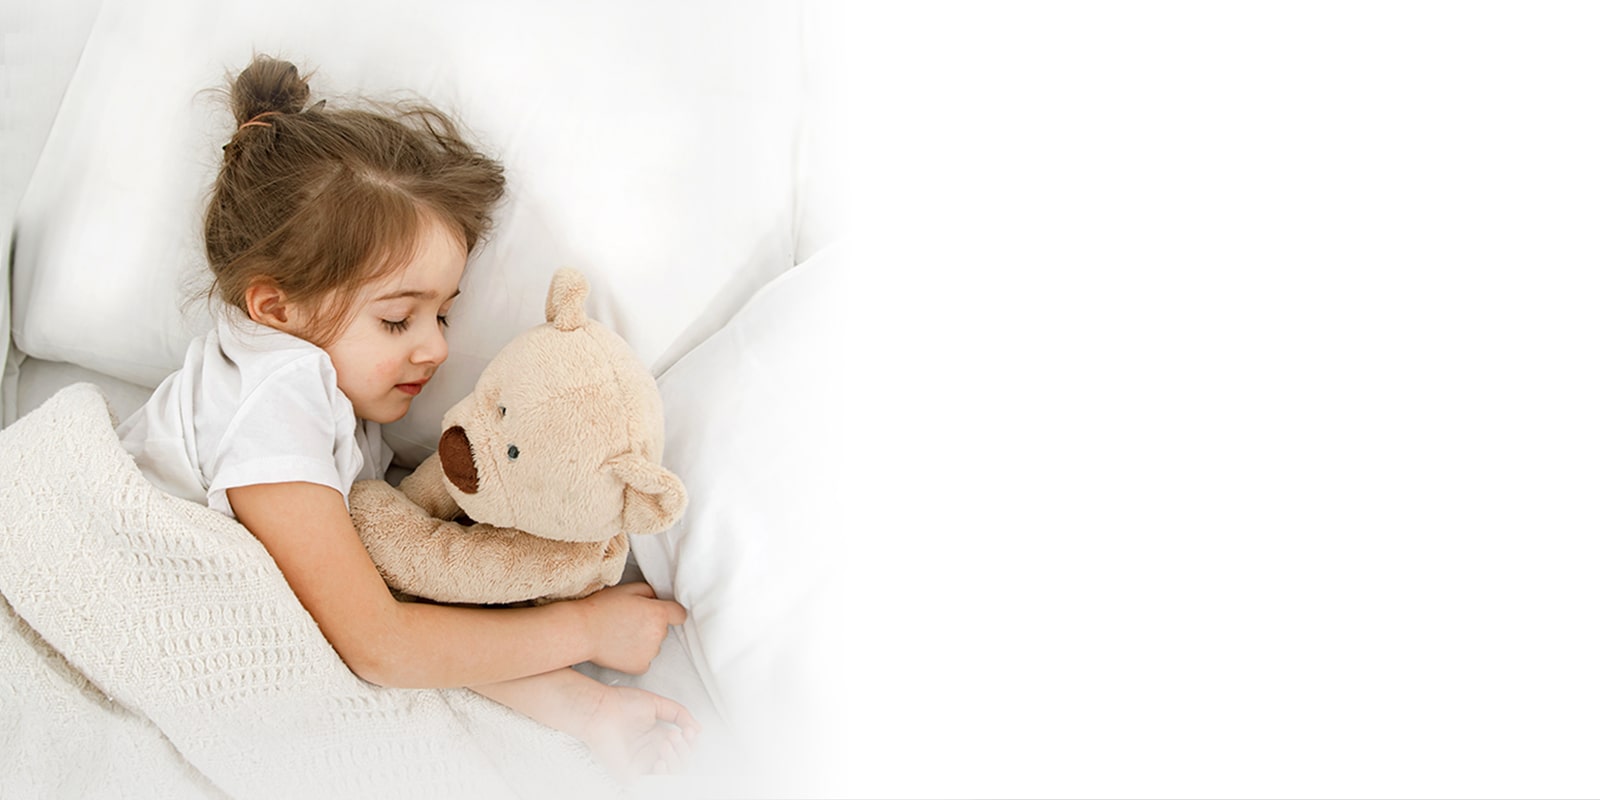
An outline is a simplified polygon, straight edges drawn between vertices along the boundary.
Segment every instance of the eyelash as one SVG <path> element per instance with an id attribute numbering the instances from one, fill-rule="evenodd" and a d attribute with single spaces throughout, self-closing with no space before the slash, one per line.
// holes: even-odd
<path id="1" fill-rule="evenodd" d="M 381 320 L 382 323 L 388 331 L 395 334 L 399 334 L 404 332 L 409 328 L 410 322 L 410 317 L 399 321 Z M 443 327 L 449 327 L 447 316 L 440 314 L 437 318 L 438 323 Z"/>

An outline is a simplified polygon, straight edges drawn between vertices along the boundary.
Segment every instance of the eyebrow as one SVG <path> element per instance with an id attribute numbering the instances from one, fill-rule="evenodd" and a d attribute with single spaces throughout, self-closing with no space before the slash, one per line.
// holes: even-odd
<path id="1" fill-rule="evenodd" d="M 377 301 L 382 301 L 403 298 L 413 298 L 432 299 L 438 296 L 437 292 L 430 290 L 405 290 L 390 293 L 374 299 Z M 452 299 L 461 294 L 459 287 L 447 300 Z"/>

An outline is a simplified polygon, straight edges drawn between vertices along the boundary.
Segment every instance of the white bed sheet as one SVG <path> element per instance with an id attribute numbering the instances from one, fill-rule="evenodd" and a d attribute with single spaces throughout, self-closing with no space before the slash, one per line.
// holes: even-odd
<path id="1" fill-rule="evenodd" d="M 18 361 L 14 387 L 8 387 L 8 396 L 16 398 L 16 409 L 7 409 L 2 425 L 7 426 L 42 404 L 62 388 L 80 382 L 94 383 L 105 393 L 118 419 L 124 419 L 146 401 L 152 393 L 152 389 L 69 363 L 22 357 Z"/>

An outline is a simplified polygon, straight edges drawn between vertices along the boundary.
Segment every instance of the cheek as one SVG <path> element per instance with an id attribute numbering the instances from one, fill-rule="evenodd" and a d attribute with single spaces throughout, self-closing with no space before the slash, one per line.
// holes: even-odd
<path id="1" fill-rule="evenodd" d="M 330 348 L 329 354 L 334 364 L 340 388 L 345 390 L 368 391 L 392 384 L 401 370 L 403 359 L 388 349 L 373 346 L 359 347 L 347 342 L 346 346 Z"/>
<path id="2" fill-rule="evenodd" d="M 405 370 L 404 359 L 387 359 L 382 362 L 380 369 L 383 376 L 387 379 L 398 379 L 404 376 Z"/>
<path id="3" fill-rule="evenodd" d="M 370 385 L 385 384 L 391 384 L 399 377 L 402 370 L 401 359 L 386 356 L 382 357 L 375 356 L 367 359 L 363 364 L 361 370 L 361 381 Z"/>

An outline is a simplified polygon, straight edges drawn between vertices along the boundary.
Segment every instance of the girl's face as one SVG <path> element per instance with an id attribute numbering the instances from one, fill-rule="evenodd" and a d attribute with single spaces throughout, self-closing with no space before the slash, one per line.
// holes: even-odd
<path id="1" fill-rule="evenodd" d="M 352 308 L 349 325 L 327 348 L 337 375 L 337 385 L 352 403 L 357 418 L 382 423 L 394 422 L 405 415 L 414 399 L 449 353 L 444 337 L 445 318 L 458 294 L 467 254 L 463 243 L 445 226 L 429 216 L 421 233 L 414 259 L 386 277 L 364 287 Z"/>

